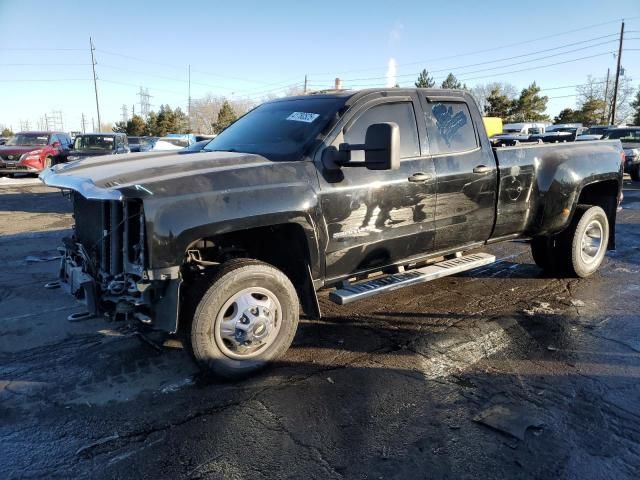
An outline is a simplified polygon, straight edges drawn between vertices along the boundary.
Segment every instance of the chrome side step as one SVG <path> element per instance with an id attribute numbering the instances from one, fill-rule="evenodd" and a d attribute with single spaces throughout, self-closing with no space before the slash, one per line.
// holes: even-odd
<path id="1" fill-rule="evenodd" d="M 395 290 L 404 287 L 426 282 L 486 265 L 495 262 L 495 256 L 484 253 L 478 253 L 463 256 L 402 273 L 394 274 L 355 284 L 349 284 L 330 292 L 329 299 L 338 305 L 345 305 L 359 300 Z"/>

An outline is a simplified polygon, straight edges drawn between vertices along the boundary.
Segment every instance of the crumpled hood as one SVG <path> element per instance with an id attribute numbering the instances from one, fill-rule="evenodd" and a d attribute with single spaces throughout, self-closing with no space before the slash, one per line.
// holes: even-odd
<path id="1" fill-rule="evenodd" d="M 122 191 L 129 190 L 147 191 L 153 184 L 165 182 L 184 177 L 198 177 L 214 173 L 273 163 L 260 155 L 228 152 L 206 152 L 184 155 L 173 152 L 147 152 L 128 154 L 103 156 L 85 159 L 57 165 L 41 173 L 40 178 L 44 183 L 50 186 L 75 190 L 87 197 L 110 199 L 120 199 Z"/>

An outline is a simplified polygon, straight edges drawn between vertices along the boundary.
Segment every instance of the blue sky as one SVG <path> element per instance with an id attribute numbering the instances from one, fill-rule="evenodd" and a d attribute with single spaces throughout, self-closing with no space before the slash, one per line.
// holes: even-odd
<path id="1" fill-rule="evenodd" d="M 397 81 L 403 86 L 410 86 L 421 69 L 428 68 L 439 81 L 451 70 L 469 85 L 506 80 L 521 89 L 534 80 L 552 97 L 547 110 L 553 115 L 566 106 L 574 106 L 575 87 L 557 88 L 584 83 L 588 74 L 605 77 L 607 68 L 615 69 L 616 38 L 622 17 L 627 18 L 628 41 L 622 58 L 626 74 L 640 86 L 640 4 L 639 0 L 562 2 L 543 2 L 539 8 L 528 2 L 489 2 L 465 1 L 432 3 L 427 1 L 361 2 L 307 1 L 165 2 L 96 2 L 0 0 L 0 123 L 20 129 L 20 121 L 29 120 L 33 129 L 41 116 L 54 110 L 62 110 L 66 130 L 79 129 L 82 112 L 90 122 L 96 115 L 89 50 L 89 35 L 93 37 L 96 49 L 99 96 L 103 123 L 119 121 L 121 104 L 139 106 L 138 87 L 148 87 L 154 109 L 164 103 L 185 108 L 187 103 L 187 64 L 192 64 L 192 98 L 211 94 L 259 99 L 268 93 L 279 94 L 289 85 L 301 84 L 308 73 L 311 88 L 331 87 L 336 76 L 343 78 L 344 87 L 384 86 L 391 58 L 396 62 Z M 539 54 L 493 62 L 534 52 Z M 556 66 L 543 66 L 569 60 L 576 60 Z M 550 55 L 555 56 L 533 62 L 527 61 Z"/>

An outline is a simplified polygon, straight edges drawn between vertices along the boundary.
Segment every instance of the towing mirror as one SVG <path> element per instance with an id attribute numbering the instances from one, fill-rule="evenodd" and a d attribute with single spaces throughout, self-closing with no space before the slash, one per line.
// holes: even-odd
<path id="1" fill-rule="evenodd" d="M 327 169 L 334 170 L 343 167 L 365 167 L 371 170 L 394 170 L 400 167 L 400 140 L 399 127 L 395 122 L 371 124 L 366 131 L 364 144 L 353 144 L 341 143 L 338 150 L 334 147 L 328 147 L 323 153 L 322 161 Z M 351 161 L 351 151 L 365 151 L 365 161 Z"/>
<path id="2" fill-rule="evenodd" d="M 374 124 L 368 127 L 365 137 L 365 160 L 366 168 L 372 170 L 394 170 L 399 168 L 400 164 L 400 137 L 398 124 L 389 122 Z"/>

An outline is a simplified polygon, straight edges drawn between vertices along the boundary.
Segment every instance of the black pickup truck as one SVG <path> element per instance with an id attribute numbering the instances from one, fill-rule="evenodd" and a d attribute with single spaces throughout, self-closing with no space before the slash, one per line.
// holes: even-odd
<path id="1" fill-rule="evenodd" d="M 75 219 L 73 235 L 65 239 L 60 272 L 62 283 L 87 304 L 89 312 L 130 317 L 167 332 L 187 331 L 195 358 L 203 367 L 225 377 L 240 377 L 282 357 L 294 338 L 301 308 L 308 317 L 320 317 L 317 290 L 332 287 L 330 298 L 339 305 L 484 265 L 496 259 L 485 253 L 465 253 L 490 243 L 529 237 L 535 262 L 548 273 L 586 277 L 598 269 L 607 249 L 614 248 L 616 211 L 621 199 L 623 150 L 618 140 L 491 149 L 480 113 L 471 96 L 461 91 L 397 88 L 331 92 L 278 99 L 262 104 L 235 122 L 209 143 L 203 152 L 185 156 L 166 151 L 113 156 L 55 166 L 40 175 L 45 184 L 71 192 Z"/>

